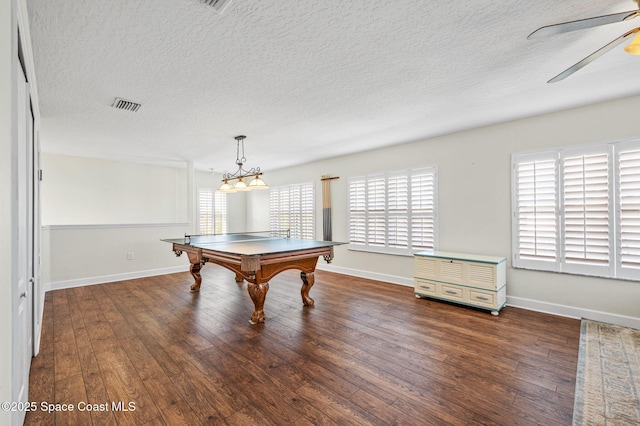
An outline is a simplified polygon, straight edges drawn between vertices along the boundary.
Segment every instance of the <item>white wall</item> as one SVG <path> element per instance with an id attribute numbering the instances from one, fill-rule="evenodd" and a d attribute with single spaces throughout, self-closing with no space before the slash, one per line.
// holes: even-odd
<path id="1" fill-rule="evenodd" d="M 511 154 L 518 152 L 640 138 L 640 122 L 637 118 L 637 108 L 640 103 L 640 96 L 624 99 L 463 132 L 266 173 L 265 178 L 271 186 L 312 180 L 316 181 L 317 198 L 316 223 L 321 227 L 320 177 L 327 174 L 341 178 L 332 182 L 333 222 L 333 238 L 337 241 L 348 241 L 347 222 L 347 177 L 367 172 L 391 171 L 437 164 L 439 184 L 439 250 L 506 256 L 511 264 Z M 574 316 L 588 315 L 598 320 L 601 311 L 607 314 L 605 319 L 624 323 L 630 317 L 640 321 L 640 283 L 635 282 L 512 269 L 508 267 L 508 292 L 510 304 Z M 334 270 L 407 284 L 412 281 L 412 258 L 351 251 L 342 246 L 335 251 Z M 247 201 L 249 228 L 264 224 L 268 215 L 263 193 L 249 193 Z M 321 228 L 317 228 L 317 236 L 321 236 Z"/>
<path id="2" fill-rule="evenodd" d="M 16 55 L 13 49 L 14 43 L 13 33 L 15 24 L 13 0 L 0 0 L 0 339 L 3 343 L 0 353 L 0 401 L 12 401 L 12 348 L 8 342 L 12 342 L 12 276 L 15 266 L 15 251 L 13 247 L 12 229 L 16 225 L 13 219 L 13 213 L 17 207 L 12 196 L 12 184 L 15 174 L 12 162 L 13 156 L 12 147 L 14 123 L 16 107 L 13 92 L 14 82 L 12 76 L 12 70 L 15 65 Z M 6 425 L 11 424 L 11 412 L 2 410 L 0 414 L 0 424 Z"/>
<path id="3" fill-rule="evenodd" d="M 43 179 L 42 186 L 42 225 L 120 224 L 181 223 L 188 222 L 187 209 L 187 179 L 186 168 L 174 168 L 107 160 L 93 159 L 51 154 L 42 154 Z"/>
<path id="4" fill-rule="evenodd" d="M 42 187 L 42 235 L 43 281 L 48 289 L 121 280 L 188 269 L 188 261 L 172 254 L 169 243 L 159 241 L 163 238 L 177 238 L 191 232 L 188 214 L 188 186 L 187 167 L 177 168 L 42 153 L 43 178 Z M 131 252 L 133 259 L 127 258 Z"/>

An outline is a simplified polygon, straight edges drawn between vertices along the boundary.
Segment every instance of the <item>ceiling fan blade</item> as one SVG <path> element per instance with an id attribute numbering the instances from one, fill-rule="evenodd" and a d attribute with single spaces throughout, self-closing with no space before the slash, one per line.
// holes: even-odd
<path id="1" fill-rule="evenodd" d="M 552 35 L 604 25 L 632 19 L 640 15 L 640 10 L 634 10 L 632 11 L 622 12 L 613 14 L 578 20 L 545 26 L 541 27 L 530 34 L 527 38 L 530 39 L 535 39 Z"/>
<path id="2" fill-rule="evenodd" d="M 595 60 L 621 43 L 628 38 L 634 35 L 640 31 L 640 27 L 630 31 L 619 37 L 580 61 L 561 73 L 549 80 L 547 83 L 554 83 L 563 80 L 587 65 Z"/>

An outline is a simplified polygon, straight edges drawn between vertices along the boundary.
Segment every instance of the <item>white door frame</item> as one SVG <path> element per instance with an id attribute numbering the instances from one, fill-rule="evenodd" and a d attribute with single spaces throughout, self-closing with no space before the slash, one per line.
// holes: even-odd
<path id="1" fill-rule="evenodd" d="M 14 188 L 17 196 L 17 227 L 16 231 L 17 251 L 17 267 L 12 295 L 12 320 L 13 324 L 12 345 L 12 402 L 25 403 L 28 399 L 29 372 L 33 348 L 33 293 L 32 289 L 33 255 L 33 229 L 32 192 L 32 160 L 30 156 L 33 145 L 29 140 L 33 129 L 33 118 L 30 105 L 29 86 L 19 60 L 16 64 L 17 104 L 17 140 L 15 156 L 17 161 L 16 168 L 16 180 Z M 22 424 L 27 411 L 18 411 L 13 413 L 12 424 Z"/>

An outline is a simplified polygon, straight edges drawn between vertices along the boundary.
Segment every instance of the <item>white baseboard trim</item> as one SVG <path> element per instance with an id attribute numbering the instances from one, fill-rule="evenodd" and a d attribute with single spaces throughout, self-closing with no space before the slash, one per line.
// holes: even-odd
<path id="1" fill-rule="evenodd" d="M 520 308 L 567 317 L 581 319 L 581 318 L 633 328 L 640 329 L 640 318 L 633 317 L 606 312 L 598 311 L 590 309 L 557 304 L 512 296 L 507 296 L 507 305 Z"/>
<path id="2" fill-rule="evenodd" d="M 611 313 L 541 301 L 511 296 L 507 296 L 507 305 L 510 306 L 554 315 L 579 319 L 583 318 L 591 320 L 633 328 L 640 329 L 640 318 L 632 317 Z M 402 277 L 342 267 L 329 264 L 322 264 L 318 263 L 317 269 L 364 278 L 396 284 L 410 287 L 414 286 L 413 278 Z"/>
<path id="3" fill-rule="evenodd" d="M 131 272 L 116 274 L 92 277 L 71 280 L 51 282 L 44 285 L 45 292 L 55 290 L 78 287 L 127 280 L 174 273 L 189 271 L 189 265 L 184 266 L 179 266 L 156 269 Z"/>

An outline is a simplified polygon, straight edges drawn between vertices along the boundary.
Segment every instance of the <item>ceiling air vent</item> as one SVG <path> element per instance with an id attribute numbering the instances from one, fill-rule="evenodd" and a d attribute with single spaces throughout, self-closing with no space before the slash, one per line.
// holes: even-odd
<path id="1" fill-rule="evenodd" d="M 225 9 L 231 2 L 231 0 L 198 0 L 200 3 L 213 7 L 215 11 L 219 14 L 222 14 Z"/>
<path id="2" fill-rule="evenodd" d="M 135 112 L 139 110 L 141 106 L 141 104 L 127 100 L 119 98 L 115 98 L 114 102 L 112 105 L 113 108 L 120 109 Z"/>

